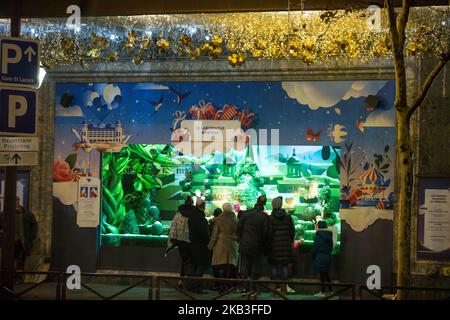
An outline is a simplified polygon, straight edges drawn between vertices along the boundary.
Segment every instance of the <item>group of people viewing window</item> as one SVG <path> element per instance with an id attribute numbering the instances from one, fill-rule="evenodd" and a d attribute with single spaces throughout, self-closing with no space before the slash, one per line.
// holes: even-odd
<path id="1" fill-rule="evenodd" d="M 181 258 L 181 277 L 187 276 L 201 278 L 212 266 L 212 273 L 215 278 L 246 279 L 257 280 L 264 276 L 265 259 L 267 256 L 271 269 L 271 280 L 287 281 L 290 277 L 290 266 L 294 261 L 294 246 L 295 228 L 290 214 L 282 208 L 283 198 L 279 197 L 272 199 L 272 210 L 269 214 L 265 212 L 267 198 L 261 194 L 252 209 L 235 213 L 230 203 L 224 203 L 222 209 L 218 208 L 214 210 L 212 219 L 208 222 L 205 213 L 205 200 L 199 199 L 194 203 L 193 197 L 187 197 L 183 205 L 179 206 L 178 211 L 173 219 L 169 235 L 168 248 L 178 247 Z M 331 283 L 328 273 L 330 268 L 333 245 L 332 232 L 327 229 L 327 223 L 321 219 L 316 226 L 316 236 L 311 252 L 313 258 L 315 270 L 320 273 L 321 282 L 329 284 L 322 286 L 317 296 L 324 297 L 332 292 Z M 201 280 L 179 281 L 179 286 L 196 293 L 204 293 L 204 284 Z M 244 282 L 240 284 L 241 296 L 249 295 L 258 296 L 257 287 L 248 286 Z M 236 283 L 216 281 L 215 289 L 222 292 L 236 286 Z M 284 295 L 293 290 L 286 285 L 281 285 L 278 291 Z"/>

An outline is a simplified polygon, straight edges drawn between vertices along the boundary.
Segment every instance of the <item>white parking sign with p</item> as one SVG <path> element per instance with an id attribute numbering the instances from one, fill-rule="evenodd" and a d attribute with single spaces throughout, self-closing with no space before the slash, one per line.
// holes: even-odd
<path id="1" fill-rule="evenodd" d="M 31 39 L 27 39 L 4 37 L 0 37 L 0 57 L 1 65 L 0 84 L 11 86 L 32 87 L 37 87 L 39 83 L 39 69 L 40 53 L 39 42 Z"/>
<path id="2" fill-rule="evenodd" d="M 0 135 L 23 136 L 36 135 L 37 107 L 37 94 L 35 90 L 3 87 L 4 88 L 0 88 Z"/>

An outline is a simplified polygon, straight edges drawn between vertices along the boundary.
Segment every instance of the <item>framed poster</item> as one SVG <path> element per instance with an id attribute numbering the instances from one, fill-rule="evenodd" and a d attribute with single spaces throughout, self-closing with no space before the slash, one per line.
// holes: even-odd
<path id="1" fill-rule="evenodd" d="M 450 178 L 435 178 L 421 177 L 419 183 L 419 208 L 417 225 L 418 229 L 417 250 L 417 258 L 424 260 L 442 260 L 440 261 L 450 260 Z"/>
<path id="2" fill-rule="evenodd" d="M 20 205 L 24 207 L 25 209 L 29 210 L 29 199 L 30 177 L 30 170 L 17 170 L 17 186 L 16 193 L 20 200 Z M 4 206 L 5 184 L 5 175 L 4 170 L 0 170 L 0 212 L 4 211 Z"/>
<path id="3" fill-rule="evenodd" d="M 82 177 L 78 182 L 78 198 L 77 221 L 77 225 L 80 227 L 89 227 L 94 228 L 99 225 L 100 209 L 100 193 L 99 195 L 100 187 L 100 180 L 95 177 Z"/>

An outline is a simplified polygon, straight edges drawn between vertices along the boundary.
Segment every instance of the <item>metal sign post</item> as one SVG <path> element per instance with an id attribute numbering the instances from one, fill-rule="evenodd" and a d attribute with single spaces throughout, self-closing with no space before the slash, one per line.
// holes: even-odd
<path id="1" fill-rule="evenodd" d="M 0 126 L 4 133 L 14 135 L 36 135 L 36 91 L 28 90 L 36 86 L 39 67 L 39 44 L 33 40 L 27 42 L 20 39 L 20 15 L 19 10 L 21 1 L 17 0 L 15 4 L 15 15 L 11 20 L 11 36 L 16 38 L 6 39 L 0 39 L 2 48 L 1 71 L 2 83 L 6 83 L 10 86 L 15 86 L 14 89 L 2 88 L 6 93 L 0 101 L 2 110 L 0 117 Z M 0 291 L 0 298 L 7 299 L 11 297 L 10 292 L 14 289 L 15 272 L 14 268 L 15 260 L 15 235 L 17 166 L 24 163 L 37 164 L 37 152 L 15 152 L 7 147 L 3 150 L 12 152 L 2 152 L 5 159 L 1 165 L 5 166 L 5 202 L 2 225 L 2 241 Z M 27 131 L 20 130 L 31 124 L 32 128 Z M 16 88 L 16 86 L 25 88 Z"/>

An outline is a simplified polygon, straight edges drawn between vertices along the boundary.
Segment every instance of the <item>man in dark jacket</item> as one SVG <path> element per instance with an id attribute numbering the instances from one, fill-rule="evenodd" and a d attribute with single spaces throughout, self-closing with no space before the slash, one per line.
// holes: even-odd
<path id="1" fill-rule="evenodd" d="M 192 277 L 202 277 L 204 273 L 208 270 L 211 260 L 211 255 L 208 246 L 210 240 L 209 227 L 204 212 L 205 208 L 205 204 L 204 200 L 197 200 L 196 206 L 189 217 L 188 222 L 191 247 L 191 268 L 189 275 Z M 189 287 L 189 290 L 198 293 L 203 293 L 202 285 L 202 281 L 193 281 Z"/>
<path id="2" fill-rule="evenodd" d="M 292 245 L 295 235 L 295 228 L 291 216 L 282 208 L 282 197 L 277 197 L 272 200 L 272 207 L 273 209 L 270 218 L 271 232 L 271 239 L 269 255 L 269 262 L 272 266 L 272 280 L 279 278 L 283 281 L 288 281 L 289 275 L 288 264 L 293 261 Z M 284 284 L 281 288 L 282 293 L 286 294 L 287 287 Z M 279 272 L 281 268 L 281 277 L 278 276 Z"/>
<path id="3" fill-rule="evenodd" d="M 270 234 L 270 227 L 269 218 L 264 211 L 264 207 L 266 203 L 266 197 L 262 195 L 258 197 L 257 202 L 252 210 L 243 213 L 238 223 L 238 236 L 240 248 L 241 260 L 241 278 L 246 279 L 249 277 L 253 280 L 257 280 L 262 274 L 263 258 L 267 251 Z M 250 294 L 256 294 L 253 290 L 253 288 L 250 288 Z M 245 291 L 243 295 L 248 294 Z"/>
<path id="4" fill-rule="evenodd" d="M 37 223 L 35 218 L 33 214 L 20 205 L 20 199 L 18 196 L 16 199 L 16 206 L 15 229 L 15 252 L 16 270 L 23 270 L 25 264 L 25 260 L 26 256 L 29 256 L 32 248 L 32 243 L 35 239 L 37 235 Z M 4 214 L 3 211 L 0 215 L 0 231 L 3 226 L 3 220 Z"/>
<path id="5" fill-rule="evenodd" d="M 316 235 L 313 246 L 311 252 L 314 262 L 314 267 L 316 271 L 320 273 L 320 281 L 323 283 L 328 283 L 328 294 L 332 293 L 331 281 L 328 273 L 329 271 L 332 256 L 331 256 L 333 248 L 333 242 L 332 231 L 327 229 L 328 227 L 326 221 L 320 220 L 317 225 Z M 321 291 L 315 296 L 321 297 L 325 297 L 327 294 L 326 289 L 327 289 L 325 284 L 321 286 Z"/>

